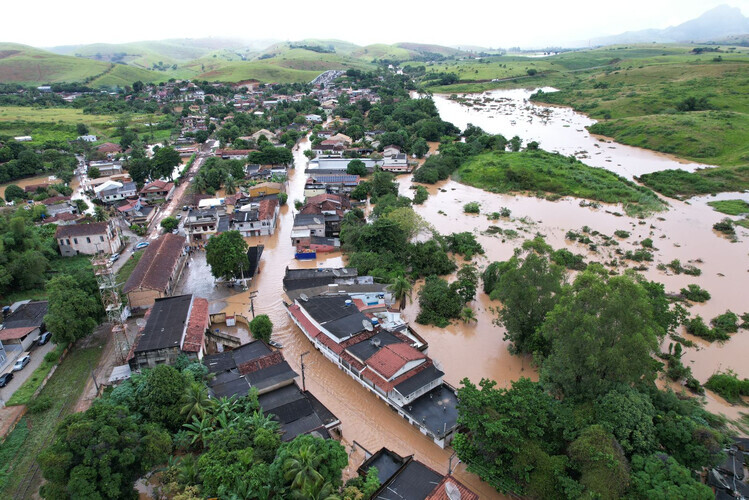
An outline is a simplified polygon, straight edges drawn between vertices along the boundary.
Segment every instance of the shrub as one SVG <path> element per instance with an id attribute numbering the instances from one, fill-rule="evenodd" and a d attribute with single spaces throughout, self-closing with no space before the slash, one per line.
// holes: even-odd
<path id="1" fill-rule="evenodd" d="M 711 297 L 710 293 L 702 288 L 695 284 L 689 284 L 687 288 L 683 288 L 679 291 L 685 298 L 694 302 L 704 302 L 710 299 Z"/>
<path id="2" fill-rule="evenodd" d="M 48 396 L 41 396 L 32 400 L 27 406 L 29 413 L 34 414 L 42 413 L 52 407 L 52 399 Z"/>
<path id="3" fill-rule="evenodd" d="M 731 237 L 735 236 L 734 222 L 730 218 L 725 218 L 718 222 L 713 225 L 713 229 L 726 235 Z"/>
<path id="4" fill-rule="evenodd" d="M 726 312 L 716 317 L 711 320 L 711 324 L 715 328 L 727 333 L 736 333 L 738 330 L 738 322 L 739 318 L 738 315 L 730 311 L 726 311 Z"/>
<path id="5" fill-rule="evenodd" d="M 421 204 L 427 200 L 429 194 L 427 189 L 422 186 L 416 186 L 416 188 L 413 200 L 413 204 Z"/>
<path id="6" fill-rule="evenodd" d="M 286 205 L 288 198 L 288 194 L 283 192 L 281 193 L 279 193 L 278 196 L 279 205 L 282 206 Z"/>
<path id="7" fill-rule="evenodd" d="M 730 402 L 737 402 L 741 400 L 741 396 L 749 396 L 749 379 L 738 379 L 735 373 L 730 370 L 724 373 L 716 373 L 712 375 L 704 385 L 708 389 L 712 390 Z"/>
<path id="8" fill-rule="evenodd" d="M 625 239 L 629 237 L 630 237 L 630 232 L 623 230 L 616 230 L 614 233 L 617 237 Z"/>
<path id="9" fill-rule="evenodd" d="M 464 213 L 471 213 L 476 214 L 480 213 L 480 204 L 477 202 L 469 202 L 464 205 Z"/>

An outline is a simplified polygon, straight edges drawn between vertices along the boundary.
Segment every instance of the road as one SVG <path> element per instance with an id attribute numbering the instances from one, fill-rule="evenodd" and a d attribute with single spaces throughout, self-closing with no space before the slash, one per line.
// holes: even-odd
<path id="1" fill-rule="evenodd" d="M 206 141 L 190 169 L 183 178 L 180 185 L 176 189 L 171 201 L 161 206 L 159 211 L 151 223 L 148 234 L 145 239 L 154 240 L 161 234 L 160 222 L 165 218 L 174 215 L 183 205 L 183 198 L 194 176 L 197 172 L 204 161 L 212 155 L 211 151 L 216 145 L 216 141 Z"/>
<path id="2" fill-rule="evenodd" d="M 51 341 L 43 346 L 32 346 L 30 351 L 31 357 L 29 364 L 21 370 L 14 373 L 14 377 L 8 385 L 0 389 L 0 400 L 7 402 L 13 394 L 29 377 L 42 362 L 45 355 L 50 351 L 54 350 L 55 346 Z"/>

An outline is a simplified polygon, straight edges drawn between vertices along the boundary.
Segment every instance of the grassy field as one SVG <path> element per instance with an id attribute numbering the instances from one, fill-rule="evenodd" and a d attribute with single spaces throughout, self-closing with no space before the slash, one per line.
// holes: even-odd
<path id="1" fill-rule="evenodd" d="M 635 215 L 664 210 L 665 206 L 652 191 L 637 185 L 604 169 L 590 167 L 574 159 L 543 151 L 525 151 L 513 153 L 485 153 L 474 158 L 462 165 L 453 176 L 457 181 L 493 192 L 501 193 L 514 192 L 527 192 L 558 196 L 571 196 L 609 203 L 622 203 L 629 214 Z"/>
<path id="2" fill-rule="evenodd" d="M 92 76 L 102 74 L 110 68 L 110 63 L 59 55 L 20 44 L 0 43 L 0 81 L 6 83 L 15 82 L 29 84 L 37 84 L 61 82 L 83 81 Z"/>
<path id="3" fill-rule="evenodd" d="M 38 453 L 53 440 L 55 427 L 73 408 L 81 394 L 90 373 L 91 366 L 96 366 L 101 355 L 104 341 L 107 337 L 103 336 L 86 348 L 75 347 L 60 365 L 38 397 L 50 399 L 51 405 L 46 411 L 34 414 L 28 414 L 0 447 L 0 473 L 0 498 L 12 498 L 19 488 L 25 488 L 24 482 L 28 474 L 32 469 Z M 40 475 L 27 493 L 25 498 L 29 498 L 34 494 Z"/>
<path id="4" fill-rule="evenodd" d="M 749 188 L 749 49 L 741 47 L 716 53 L 693 53 L 694 45 L 633 45 L 572 52 L 544 58 L 530 58 L 502 56 L 429 66 L 428 71 L 450 71 L 459 74 L 460 83 L 450 86 L 429 88 L 436 92 L 469 92 L 499 88 L 552 86 L 558 88 L 558 92 L 539 93 L 534 99 L 539 102 L 570 106 L 601 121 L 590 128 L 591 132 L 611 137 L 618 142 L 672 154 L 697 162 L 720 167 L 716 169 L 704 169 L 690 175 L 674 170 L 643 176 L 641 180 L 650 187 L 668 196 L 683 198 L 696 194 L 730 191 Z M 696 106 L 689 107 L 688 98 L 702 101 Z M 528 77 L 529 69 L 536 69 L 537 75 Z M 491 83 L 490 78 L 508 80 Z"/>
<path id="5" fill-rule="evenodd" d="M 749 213 L 749 203 L 740 199 L 734 199 L 732 200 L 728 200 L 708 202 L 708 205 L 712 207 L 717 211 L 726 214 L 735 216 Z"/>
<path id="6" fill-rule="evenodd" d="M 0 108 L 0 135 L 16 136 L 21 135 L 32 135 L 32 144 L 39 144 L 49 141 L 61 141 L 72 140 L 79 136 L 76 130 L 76 125 L 83 122 L 90 128 L 90 133 L 102 137 L 108 137 L 114 130 L 116 117 L 112 115 L 85 115 L 82 110 L 69 108 L 42 108 L 6 106 Z"/>

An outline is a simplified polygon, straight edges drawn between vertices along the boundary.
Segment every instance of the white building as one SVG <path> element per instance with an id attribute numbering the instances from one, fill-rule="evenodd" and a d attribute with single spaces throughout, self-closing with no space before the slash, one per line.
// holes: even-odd
<path id="1" fill-rule="evenodd" d="M 120 230 L 113 220 L 87 224 L 60 225 L 57 229 L 55 235 L 62 256 L 74 256 L 80 254 L 93 255 L 99 253 L 113 254 L 118 252 L 122 246 Z"/>

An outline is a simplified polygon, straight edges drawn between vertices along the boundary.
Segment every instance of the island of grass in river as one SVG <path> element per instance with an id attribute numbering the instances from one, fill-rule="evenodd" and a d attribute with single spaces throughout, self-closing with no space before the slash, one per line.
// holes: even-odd
<path id="1" fill-rule="evenodd" d="M 463 164 L 454 175 L 455 179 L 463 183 L 497 193 L 516 192 L 539 192 L 562 196 L 571 196 L 608 203 L 622 203 L 629 215 L 641 215 L 666 209 L 665 204 L 650 190 L 621 177 L 607 170 L 588 166 L 574 158 L 539 150 L 529 150 L 520 152 L 491 152 L 478 155 Z"/>
<path id="2" fill-rule="evenodd" d="M 732 199 L 730 200 L 725 200 L 708 202 L 708 205 L 712 207 L 717 211 L 729 215 L 740 215 L 749 213 L 749 203 L 741 199 Z"/>

